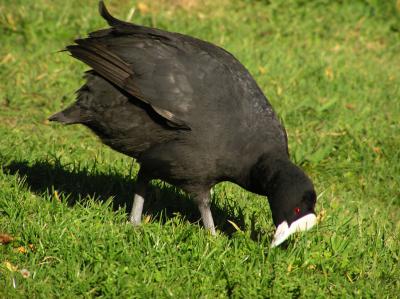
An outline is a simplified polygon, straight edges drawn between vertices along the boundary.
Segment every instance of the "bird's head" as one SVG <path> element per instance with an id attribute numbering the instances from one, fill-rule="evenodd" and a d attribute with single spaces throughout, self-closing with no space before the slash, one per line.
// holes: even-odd
<path id="1" fill-rule="evenodd" d="M 274 223 L 276 227 L 276 231 L 271 246 L 274 247 L 279 245 L 285 241 L 289 236 L 296 232 L 310 230 L 317 222 L 317 218 L 315 213 L 316 195 L 312 181 L 309 178 L 302 170 L 288 159 L 278 159 L 274 160 L 268 159 L 260 163 L 257 171 L 258 175 L 259 185 L 261 188 L 260 193 L 267 195 L 271 210 Z"/>
<path id="2" fill-rule="evenodd" d="M 316 195 L 313 189 L 306 190 L 298 194 L 291 193 L 290 191 L 285 194 L 282 194 L 282 202 L 287 202 L 288 204 L 283 207 L 271 207 L 273 215 L 274 222 L 277 228 L 271 246 L 274 247 L 279 245 L 285 241 L 289 236 L 296 232 L 305 231 L 311 229 L 317 222 L 317 218 L 314 209 L 316 199 Z M 284 196 L 293 196 L 290 198 L 284 198 Z"/>

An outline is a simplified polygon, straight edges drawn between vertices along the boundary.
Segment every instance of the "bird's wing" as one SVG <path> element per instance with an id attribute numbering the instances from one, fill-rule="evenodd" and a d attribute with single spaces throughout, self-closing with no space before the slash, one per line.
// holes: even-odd
<path id="1" fill-rule="evenodd" d="M 108 13 L 101 1 L 100 4 L 100 13 L 112 27 L 108 29 L 97 31 L 90 34 L 88 38 L 75 40 L 76 44 L 66 48 L 72 56 L 92 67 L 94 71 L 126 92 L 149 105 L 161 116 L 165 118 L 171 127 L 183 129 L 190 129 L 189 116 L 196 104 L 195 97 L 206 97 L 210 87 L 204 78 L 206 74 L 214 73 L 224 67 L 218 63 L 218 59 L 212 59 L 208 50 L 203 48 L 210 45 L 192 38 L 151 28 L 136 25 L 117 20 Z M 218 91 L 213 87 L 214 98 L 218 96 Z M 196 42 L 204 47 L 199 46 Z"/>
<path id="2" fill-rule="evenodd" d="M 138 80 L 141 75 L 133 66 L 118 55 L 118 51 L 112 51 L 118 48 L 118 38 L 112 41 L 108 38 L 89 38 L 76 40 L 77 45 L 71 45 L 66 48 L 72 56 L 82 61 L 94 69 L 94 71 L 126 92 L 151 106 L 158 114 L 166 119 L 171 126 L 184 129 L 190 129 L 187 123 L 177 117 L 175 113 L 152 101 L 153 95 L 151 94 L 152 86 L 145 86 L 150 83 L 156 84 L 161 82 L 156 80 L 156 78 L 152 78 L 153 82 Z M 143 67 L 146 71 L 150 71 L 151 65 L 144 61 L 137 63 Z M 111 42 L 112 48 L 107 42 Z M 135 49 L 130 49 L 133 53 Z M 146 59 L 142 55 L 141 59 Z"/>

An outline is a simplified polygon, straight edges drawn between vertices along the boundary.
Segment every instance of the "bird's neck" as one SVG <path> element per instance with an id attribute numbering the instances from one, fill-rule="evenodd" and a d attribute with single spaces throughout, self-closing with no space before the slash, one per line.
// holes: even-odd
<path id="1" fill-rule="evenodd" d="M 292 202 L 295 198 L 297 190 L 300 190 L 295 186 L 309 186 L 312 190 L 312 183 L 303 171 L 297 166 L 290 161 L 289 157 L 280 157 L 264 155 L 259 160 L 252 169 L 251 174 L 251 186 L 256 194 L 267 195 L 274 222 L 277 225 L 283 218 L 282 212 L 284 207 Z"/>
<path id="2" fill-rule="evenodd" d="M 286 155 L 282 155 L 278 156 L 275 155 L 263 154 L 252 167 L 250 173 L 248 180 L 248 190 L 261 195 L 267 195 L 270 201 L 273 196 L 277 188 L 281 188 L 281 174 L 285 172 L 285 170 L 293 167 L 293 164 Z"/>

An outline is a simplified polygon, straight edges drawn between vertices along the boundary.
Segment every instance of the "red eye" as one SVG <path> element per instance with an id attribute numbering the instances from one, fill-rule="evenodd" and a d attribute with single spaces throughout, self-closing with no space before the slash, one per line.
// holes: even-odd
<path id="1" fill-rule="evenodd" d="M 296 207 L 294 210 L 294 212 L 298 215 L 299 215 L 301 211 L 299 207 Z"/>

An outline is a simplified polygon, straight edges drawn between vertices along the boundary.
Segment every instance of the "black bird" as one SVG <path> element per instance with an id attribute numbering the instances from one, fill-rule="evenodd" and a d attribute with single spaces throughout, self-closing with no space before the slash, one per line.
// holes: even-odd
<path id="1" fill-rule="evenodd" d="M 151 179 L 161 179 L 186 191 L 191 195 L 198 206 L 204 226 L 214 235 L 215 229 L 210 207 L 210 189 L 220 181 L 231 181 L 254 193 L 267 196 L 277 230 L 272 245 L 278 245 L 294 232 L 309 229 L 317 222 L 314 210 L 316 195 L 312 182 L 302 170 L 290 161 L 289 156 L 286 132 L 263 93 L 247 70 L 233 55 L 221 48 L 210 43 L 188 36 L 129 23 L 117 19 L 110 15 L 102 1 L 99 2 L 99 12 L 111 27 L 90 33 L 88 38 L 76 39 L 76 43 L 65 48 L 73 56 L 93 68 L 86 73 L 86 83 L 77 91 L 77 101 L 68 108 L 51 116 L 49 120 L 69 124 L 84 124 L 100 137 L 103 143 L 120 152 L 137 159 L 141 166 L 137 180 L 133 205 L 130 220 L 134 225 L 140 225 L 147 184 Z"/>

